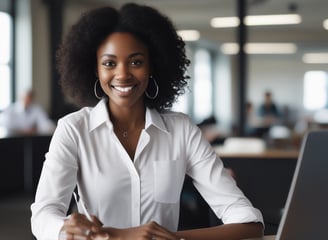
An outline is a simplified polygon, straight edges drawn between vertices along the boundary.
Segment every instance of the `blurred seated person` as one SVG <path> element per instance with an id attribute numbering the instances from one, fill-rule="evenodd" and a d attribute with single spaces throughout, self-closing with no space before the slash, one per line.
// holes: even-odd
<path id="1" fill-rule="evenodd" d="M 280 118 L 280 114 L 276 105 L 273 100 L 272 94 L 270 91 L 266 91 L 264 97 L 264 103 L 260 105 L 259 110 L 259 115 L 261 118 L 262 123 L 262 127 L 269 127 L 279 122 Z"/>
<path id="2" fill-rule="evenodd" d="M 20 100 L 14 103 L 4 110 L 0 115 L 0 125 L 4 128 L 11 134 L 48 134 L 53 132 L 55 125 L 52 120 L 50 120 L 47 114 L 39 104 L 35 103 L 34 98 L 34 92 L 31 90 L 26 91 Z"/>
<path id="3" fill-rule="evenodd" d="M 260 117 L 254 110 L 254 106 L 251 102 L 247 102 L 246 105 L 245 109 L 246 113 L 246 125 L 245 132 L 246 136 L 251 137 L 255 137 L 264 138 L 266 137 L 271 126 L 271 124 L 268 124 L 268 119 Z"/>

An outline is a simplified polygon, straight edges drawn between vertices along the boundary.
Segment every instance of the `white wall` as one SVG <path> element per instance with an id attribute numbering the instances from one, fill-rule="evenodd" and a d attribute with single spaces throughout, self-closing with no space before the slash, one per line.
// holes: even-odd
<path id="1" fill-rule="evenodd" d="M 49 32 L 47 12 L 47 7 L 42 0 L 17 0 L 16 29 L 16 40 L 15 44 L 16 50 L 16 66 L 15 70 L 16 78 L 16 98 L 19 98 L 23 92 L 30 88 L 34 89 L 36 93 L 36 100 L 44 107 L 46 111 L 49 111 L 50 105 L 50 86 L 51 81 L 50 66 Z"/>
<path id="2" fill-rule="evenodd" d="M 298 108 L 302 108 L 303 88 L 304 65 L 292 56 L 259 56 L 253 55 L 249 57 L 248 80 L 248 91 L 247 93 L 248 99 L 256 105 L 260 104 L 264 100 L 263 93 L 267 90 L 271 91 L 275 100 L 278 105 L 290 105 Z"/>
<path id="3" fill-rule="evenodd" d="M 33 40 L 32 38 L 33 60 L 32 70 L 33 74 L 33 88 L 37 90 L 36 93 L 36 98 L 39 103 L 42 104 L 45 109 L 48 113 L 50 108 L 51 94 L 51 70 L 50 63 L 51 59 L 50 52 L 50 35 L 48 11 L 47 6 L 43 0 L 31 0 L 32 4 L 32 32 Z"/>
<path id="4" fill-rule="evenodd" d="M 277 56 L 271 55 L 253 55 L 249 56 L 248 81 L 248 86 L 247 97 L 256 107 L 264 100 L 263 95 L 266 90 L 270 90 L 273 94 L 273 98 L 280 108 L 287 106 L 292 110 L 295 111 L 300 115 L 306 114 L 303 105 L 303 85 L 304 75 L 307 71 L 314 70 L 321 70 L 328 71 L 325 65 L 314 65 L 304 64 L 301 60 L 300 54 L 296 54 L 294 55 L 281 55 Z"/>

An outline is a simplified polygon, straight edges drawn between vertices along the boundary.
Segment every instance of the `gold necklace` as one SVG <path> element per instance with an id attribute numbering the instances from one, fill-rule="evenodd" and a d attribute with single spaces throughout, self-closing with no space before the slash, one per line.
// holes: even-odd
<path id="1" fill-rule="evenodd" d="M 131 135 L 132 134 L 133 135 L 137 130 L 138 132 L 139 127 L 133 128 L 130 130 L 123 129 L 118 126 L 117 126 L 113 128 L 117 129 L 118 134 L 119 134 L 124 138 L 128 138 L 130 134 Z"/>

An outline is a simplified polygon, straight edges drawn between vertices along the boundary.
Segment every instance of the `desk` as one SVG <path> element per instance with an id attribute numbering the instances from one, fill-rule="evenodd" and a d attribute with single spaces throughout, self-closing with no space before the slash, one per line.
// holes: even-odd
<path id="1" fill-rule="evenodd" d="M 45 153 L 48 151 L 51 135 L 9 135 L 2 135 L 0 139 L 1 167 L 0 178 L 0 192 L 5 194 L 8 193 L 32 193 L 35 191 L 45 157 Z"/>
<path id="2" fill-rule="evenodd" d="M 298 150 L 277 150 L 271 149 L 256 153 L 246 153 L 235 151 L 237 152 L 228 152 L 222 151 L 221 152 L 219 148 L 215 150 L 221 158 L 253 158 L 260 159 L 258 158 L 264 159 L 268 159 L 272 158 L 279 159 L 289 159 L 293 160 L 298 158 L 299 152 Z"/>
<path id="3" fill-rule="evenodd" d="M 266 235 L 275 234 L 277 230 L 285 203 L 287 198 L 297 161 L 298 157 L 298 151 L 269 150 L 259 153 L 237 153 L 218 152 L 218 154 L 224 163 L 225 167 L 232 169 L 236 177 L 237 184 L 254 205 L 256 207 L 260 209 L 263 215 L 266 226 L 265 233 Z"/>
<path id="4" fill-rule="evenodd" d="M 245 239 L 246 240 L 275 240 L 275 235 L 270 235 L 266 236 L 262 237 L 264 238 L 259 238 Z"/>

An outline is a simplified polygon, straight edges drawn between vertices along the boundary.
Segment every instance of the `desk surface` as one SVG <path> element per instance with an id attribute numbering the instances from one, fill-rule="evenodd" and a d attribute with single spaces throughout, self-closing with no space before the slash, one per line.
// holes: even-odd
<path id="1" fill-rule="evenodd" d="M 262 159 L 269 158 L 276 158 L 293 159 L 297 159 L 299 154 L 299 150 L 267 150 L 260 152 L 255 153 L 237 152 L 239 151 L 233 152 L 227 152 L 223 151 L 220 149 L 216 149 L 217 154 L 221 157 L 228 158 L 264 158 Z"/>
<path id="2" fill-rule="evenodd" d="M 245 239 L 246 240 L 275 240 L 275 235 L 272 235 L 268 236 L 264 236 L 263 238 L 259 238 Z"/>

